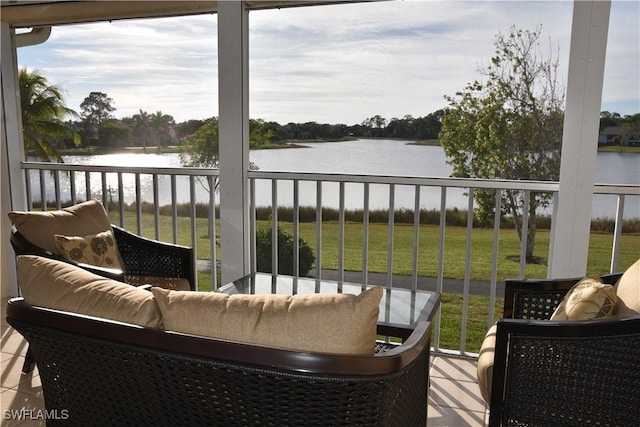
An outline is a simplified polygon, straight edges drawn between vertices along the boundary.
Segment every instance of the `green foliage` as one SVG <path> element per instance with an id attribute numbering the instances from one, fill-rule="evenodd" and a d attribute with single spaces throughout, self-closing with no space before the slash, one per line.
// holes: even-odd
<path id="1" fill-rule="evenodd" d="M 113 106 L 113 99 L 109 97 L 104 92 L 91 92 L 83 101 L 80 106 L 82 119 L 82 137 L 85 145 L 95 145 L 105 141 L 100 141 L 100 130 L 103 125 L 114 118 L 110 113 L 116 110 Z"/>
<path id="2" fill-rule="evenodd" d="M 76 117 L 77 113 L 64 105 L 63 90 L 58 86 L 50 85 L 45 77 L 37 70 L 30 72 L 23 67 L 19 72 L 19 86 L 21 105 L 24 144 L 26 153 L 32 153 L 38 156 L 44 161 L 52 161 L 63 162 L 55 147 L 56 142 L 65 137 L 71 137 L 76 144 L 80 143 L 79 137 L 63 120 L 69 116 Z"/>
<path id="3" fill-rule="evenodd" d="M 131 129 L 126 126 L 120 124 L 115 120 L 104 123 L 98 130 L 98 144 L 102 146 L 117 147 L 125 146 L 130 139 L 132 134 Z"/>
<path id="4" fill-rule="evenodd" d="M 294 275 L 294 261 L 293 257 L 294 251 L 294 240 L 292 236 L 278 227 L 277 231 L 278 239 L 278 273 L 286 275 Z M 272 228 L 267 229 L 258 229 L 256 232 L 256 251 L 257 271 L 264 272 L 272 272 Z M 299 260 L 299 276 L 306 276 L 315 260 L 313 252 L 305 240 L 299 238 L 299 250 L 298 254 Z"/>
<path id="5" fill-rule="evenodd" d="M 85 123 L 91 126 L 98 126 L 112 118 L 111 112 L 115 111 L 115 107 L 113 107 L 113 99 L 109 97 L 104 92 L 91 92 L 83 101 L 80 106 L 82 112 L 81 114 Z"/>
<path id="6" fill-rule="evenodd" d="M 171 115 L 164 114 L 160 111 L 150 114 L 143 110 L 139 110 L 139 114 L 132 116 L 130 120 L 136 139 L 142 142 L 143 148 L 150 144 L 157 147 L 159 152 L 162 147 L 166 148 L 176 142 L 175 121 Z"/>
<path id="7" fill-rule="evenodd" d="M 250 119 L 250 147 L 253 148 L 275 144 L 279 141 L 280 129 L 280 125 L 275 122 L 266 122 L 261 119 Z"/>
<path id="8" fill-rule="evenodd" d="M 539 48 L 540 29 L 533 31 L 523 31 L 512 28 L 508 34 L 497 34 L 494 44 L 496 49 L 489 67 L 478 70 L 485 80 L 472 82 L 454 96 L 445 97 L 449 104 L 442 121 L 440 140 L 449 163 L 453 166 L 453 176 L 490 179 L 553 180 L 559 179 L 560 153 L 562 133 L 564 95 L 557 81 L 557 60 L 542 58 Z M 527 258 L 532 257 L 535 238 L 537 209 L 548 205 L 551 195 L 543 193 L 532 193 L 527 204 L 523 191 L 504 191 L 501 195 L 501 214 L 510 214 L 515 220 L 517 229 L 521 230 L 522 216 L 526 210 L 531 218 L 528 233 Z M 482 221 L 490 220 L 495 214 L 495 191 L 478 190 L 474 193 L 478 215 Z"/>
<path id="9" fill-rule="evenodd" d="M 205 123 L 195 132 L 182 140 L 184 151 L 181 155 L 181 162 L 183 166 L 190 167 L 219 168 L 219 149 L 218 126 L 218 121 L 215 117 L 205 121 Z M 217 188 L 217 179 L 215 186 Z"/>

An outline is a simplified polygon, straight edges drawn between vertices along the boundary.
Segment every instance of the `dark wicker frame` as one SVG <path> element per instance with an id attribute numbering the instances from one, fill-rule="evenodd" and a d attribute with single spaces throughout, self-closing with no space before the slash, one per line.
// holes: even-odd
<path id="1" fill-rule="evenodd" d="M 426 425 L 430 327 L 429 322 L 419 322 L 411 336 L 402 345 L 378 345 L 376 355 L 363 356 L 311 353 L 238 343 L 146 328 L 28 305 L 21 297 L 8 302 L 7 321 L 28 340 L 38 365 L 47 413 L 66 414 L 64 420 L 48 420 L 47 425 L 214 425 L 236 426 L 257 425 L 305 425 L 422 426 Z"/>
<path id="2" fill-rule="evenodd" d="M 195 291 L 195 274 L 193 249 L 189 247 L 148 239 L 125 230 L 112 224 L 114 235 L 124 266 L 124 270 L 107 269 L 72 261 L 50 252 L 28 241 L 16 228 L 12 227 L 10 239 L 16 255 L 36 255 L 59 260 L 69 263 L 102 276 L 122 281 L 128 276 L 145 276 L 175 278 L 183 278 L 189 281 L 191 289 Z"/>
<path id="3" fill-rule="evenodd" d="M 568 280 L 506 281 L 504 318 L 498 321 L 497 326 L 490 409 L 489 426 L 559 425 L 568 426 L 601 425 L 640 425 L 640 365 L 637 358 L 640 353 L 640 315 L 611 320 L 564 322 L 548 320 L 566 293 L 579 279 Z M 604 283 L 615 284 L 620 274 L 602 276 Z"/>
<path id="4" fill-rule="evenodd" d="M 124 282 L 129 278 L 137 276 L 179 278 L 188 280 L 191 290 L 195 290 L 195 274 L 193 249 L 189 247 L 151 240 L 127 231 L 112 224 L 114 235 L 124 266 L 124 271 L 113 269 L 107 269 L 87 264 L 74 262 L 44 249 L 30 242 L 13 226 L 11 230 L 10 241 L 16 255 L 35 255 L 58 260 L 74 265 L 104 277 Z M 26 373 L 32 371 L 34 367 L 34 363 L 30 349 L 26 354 L 22 371 Z"/>

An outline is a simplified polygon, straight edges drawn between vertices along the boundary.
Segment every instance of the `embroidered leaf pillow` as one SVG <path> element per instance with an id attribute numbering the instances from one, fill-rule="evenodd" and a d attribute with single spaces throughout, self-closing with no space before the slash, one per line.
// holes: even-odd
<path id="1" fill-rule="evenodd" d="M 111 229 L 97 234 L 85 236 L 66 236 L 58 234 L 54 235 L 54 241 L 57 249 L 64 258 L 80 263 L 88 264 L 101 267 L 122 270 L 122 265 L 113 233 Z"/>

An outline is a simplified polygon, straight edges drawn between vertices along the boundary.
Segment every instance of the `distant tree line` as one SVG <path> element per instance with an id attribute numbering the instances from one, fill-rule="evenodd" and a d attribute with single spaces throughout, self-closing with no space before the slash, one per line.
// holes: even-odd
<path id="1" fill-rule="evenodd" d="M 610 127 L 640 128 L 640 112 L 633 115 L 629 115 L 621 116 L 619 113 L 606 111 L 602 111 L 600 114 L 600 124 L 599 129 L 601 133 L 605 128 Z"/>
<path id="2" fill-rule="evenodd" d="M 56 149 L 94 146 L 109 148 L 118 148 L 131 146 L 161 149 L 169 146 L 182 145 L 205 124 L 218 121 L 216 117 L 202 120 L 189 120 L 177 123 L 172 116 L 161 111 L 151 112 L 140 110 L 138 114 L 118 119 L 112 114 L 116 111 L 113 99 L 103 92 L 92 92 L 82 101 L 80 114 L 66 107 L 62 95 L 63 89 L 50 83 L 38 70 L 29 72 L 23 68 L 20 73 L 20 86 L 25 144 L 28 153 L 37 155 L 45 160 L 61 161 Z M 297 140 L 338 140 L 348 138 L 364 138 L 371 137 L 416 140 L 439 140 L 442 129 L 442 119 L 448 109 L 441 109 L 422 117 L 405 116 L 388 119 L 379 115 L 375 115 L 353 125 L 311 122 L 282 124 L 261 119 L 250 119 L 250 139 L 252 149 Z M 640 114 L 626 116 L 605 111 L 601 115 L 600 130 L 609 126 L 640 127 Z"/>
<path id="3" fill-rule="evenodd" d="M 71 121 L 66 124 L 80 137 L 80 146 L 87 147 L 91 146 L 117 148 L 130 146 L 163 148 L 173 145 L 180 145 L 187 138 L 194 134 L 203 126 L 212 121 L 217 121 L 217 117 L 201 120 L 188 120 L 177 124 L 172 116 L 159 111 L 152 113 L 141 110 L 133 116 L 116 119 L 112 113 L 116 110 L 113 99 L 103 92 L 92 92 L 82 101 L 79 120 Z M 255 148 L 277 144 L 281 144 L 294 140 L 337 140 L 348 138 L 374 137 L 419 140 L 437 139 L 441 129 L 440 119 L 445 111 L 439 110 L 424 117 L 415 118 L 408 114 L 401 118 L 387 119 L 378 115 L 365 119 L 362 123 L 353 125 L 320 123 L 314 122 L 280 124 L 276 122 L 257 119 L 250 119 L 250 134 L 251 146 Z M 67 138 L 56 142 L 57 148 L 70 148 L 78 146 L 78 141 Z"/>

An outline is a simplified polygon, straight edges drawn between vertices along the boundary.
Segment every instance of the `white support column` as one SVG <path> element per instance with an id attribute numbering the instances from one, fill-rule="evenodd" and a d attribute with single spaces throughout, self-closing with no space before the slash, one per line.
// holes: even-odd
<path id="1" fill-rule="evenodd" d="M 574 277 L 586 274 L 589 241 L 599 122 L 610 9 L 610 1 L 574 1 L 568 78 L 562 147 L 562 155 L 557 213 L 554 224 L 550 264 L 548 274 L 551 278 Z"/>
<path id="2" fill-rule="evenodd" d="M 2 297 L 17 296 L 18 292 L 15 270 L 15 256 L 9 241 L 10 222 L 6 214 L 12 210 L 26 210 L 26 190 L 23 172 L 20 167 L 20 163 L 24 157 L 24 153 L 19 106 L 19 96 L 17 62 L 14 31 L 7 23 L 1 21 L 0 26 L 1 55 L 0 68 L 1 83 L 0 90 L 2 113 L 0 163 L 1 182 L 0 213 L 0 246 L 2 293 Z"/>
<path id="3" fill-rule="evenodd" d="M 250 272 L 249 251 L 249 203 L 248 194 L 249 145 L 248 20 L 248 13 L 243 2 L 218 1 L 218 68 L 219 102 L 220 198 L 220 206 L 221 266 L 221 280 L 223 284 L 242 277 Z"/>

